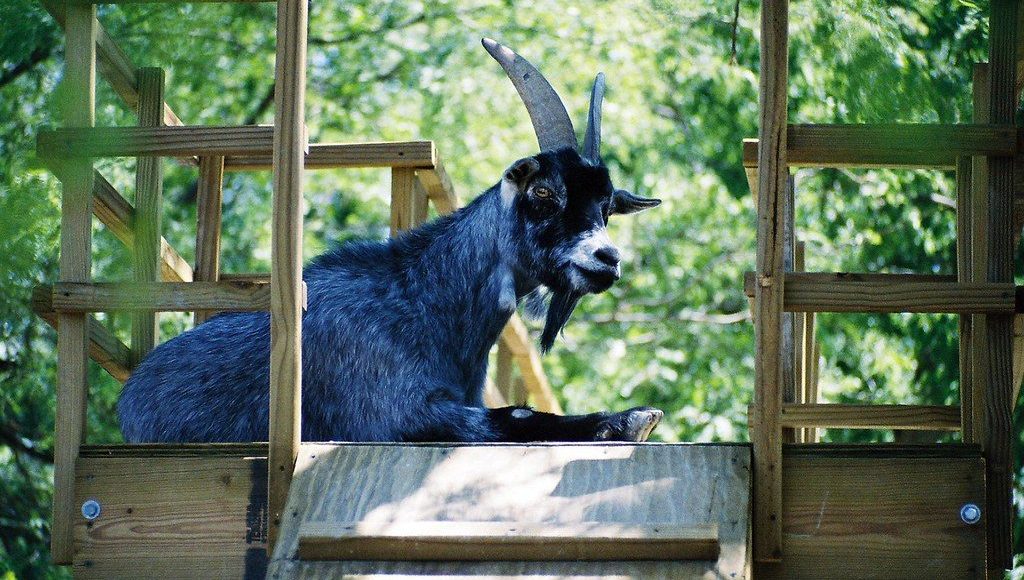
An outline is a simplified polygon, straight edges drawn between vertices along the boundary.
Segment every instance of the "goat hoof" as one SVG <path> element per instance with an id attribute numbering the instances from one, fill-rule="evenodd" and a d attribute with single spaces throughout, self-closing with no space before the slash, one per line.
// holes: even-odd
<path id="1" fill-rule="evenodd" d="M 642 442 L 646 441 L 665 413 L 660 410 L 650 407 L 638 407 L 612 415 L 600 424 L 595 435 L 595 441 L 613 441 Z"/>

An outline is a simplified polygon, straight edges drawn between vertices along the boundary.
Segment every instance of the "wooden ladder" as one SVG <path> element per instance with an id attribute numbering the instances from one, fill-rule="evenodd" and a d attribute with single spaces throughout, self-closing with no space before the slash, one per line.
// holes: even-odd
<path id="1" fill-rule="evenodd" d="M 1013 168 L 1018 156 L 1019 131 L 1015 125 L 1018 7 L 1014 0 L 993 0 L 990 18 L 990 63 L 975 73 L 975 125 L 787 125 L 788 0 L 766 0 L 761 7 L 760 139 L 744 142 L 744 161 L 757 202 L 758 223 L 756 272 L 744 279 L 746 291 L 752 297 L 756 334 L 755 393 L 751 419 L 754 460 L 754 557 L 763 564 L 784 559 L 782 508 L 783 441 L 815 440 L 817 427 L 962 430 L 964 443 L 978 443 L 986 460 L 987 502 L 984 513 L 988 542 L 987 567 L 992 578 L 1011 565 L 1011 412 L 1016 384 L 1021 383 L 1013 368 L 1014 316 L 1019 312 L 1013 280 L 1013 247 L 1022 222 L 1015 222 Z M 887 167 L 956 170 L 958 190 L 957 276 L 796 272 L 795 237 L 792 227 L 793 187 L 789 167 Z M 816 384 L 798 390 L 794 380 L 793 335 L 803 336 L 802 350 L 813 349 L 813 312 L 898 312 L 961 314 L 961 406 L 850 406 L 817 404 Z M 785 313 L 804 313 L 803 330 L 795 332 Z"/>

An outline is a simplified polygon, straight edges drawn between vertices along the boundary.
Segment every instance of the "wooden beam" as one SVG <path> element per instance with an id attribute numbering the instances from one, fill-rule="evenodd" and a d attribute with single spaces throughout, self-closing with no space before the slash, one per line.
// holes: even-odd
<path id="1" fill-rule="evenodd" d="M 305 169 L 361 168 L 384 167 L 400 167 L 433 170 L 435 157 L 434 143 L 430 141 L 411 141 L 407 142 L 351 143 L 326 143 L 310 144 L 309 149 L 305 156 Z M 225 171 L 241 171 L 270 170 L 272 158 L 268 152 L 263 153 L 240 156 L 233 155 L 225 159 Z"/>
<path id="2" fill-rule="evenodd" d="M 391 174 L 390 231 L 392 236 L 416 226 L 413 222 L 414 206 L 414 200 L 415 170 L 406 168 L 393 168 Z"/>
<path id="3" fill-rule="evenodd" d="M 810 273 L 794 273 L 786 276 L 784 307 L 787 311 L 802 312 L 838 312 L 877 313 L 900 312 L 939 313 L 1013 313 L 1016 308 L 1016 287 L 1011 283 L 976 282 L 964 283 L 956 282 L 954 277 L 908 274 Z M 749 295 L 757 290 L 753 274 L 747 273 L 744 280 L 745 291 Z"/>
<path id="4" fill-rule="evenodd" d="M 58 361 L 55 430 L 53 518 L 51 532 L 51 556 L 54 564 L 70 564 L 74 552 L 72 527 L 77 509 L 74 500 L 74 479 L 80 446 L 85 441 L 88 381 L 87 374 L 89 326 L 85 313 L 58 313 Z M 95 91 L 97 26 L 95 6 L 67 7 L 65 15 L 66 30 L 65 71 L 59 88 L 65 124 L 71 127 L 91 127 L 95 121 Z M 93 165 L 90 159 L 67 162 L 61 206 L 60 279 L 65 282 L 88 283 L 91 277 Z"/>
<path id="5" fill-rule="evenodd" d="M 797 383 L 795 370 L 796 334 L 794 313 L 783 311 L 782 318 L 781 351 L 782 359 L 782 391 L 783 403 L 798 403 L 796 392 Z M 787 274 L 793 272 L 795 268 L 796 238 L 795 233 L 795 181 L 793 175 L 789 174 L 786 181 L 784 209 L 783 248 L 783 269 Z M 784 443 L 792 443 L 797 441 L 797 434 L 795 430 L 783 426 L 782 435 Z"/>
<path id="6" fill-rule="evenodd" d="M 197 222 L 195 279 L 199 281 L 218 281 L 220 274 L 220 261 L 224 156 L 201 157 L 197 195 Z M 208 311 L 195 311 L 194 322 L 197 326 L 214 314 Z"/>
<path id="7" fill-rule="evenodd" d="M 349 524 L 306 522 L 299 529 L 298 557 L 303 560 L 432 561 L 622 561 L 648 560 L 715 560 L 719 556 L 718 528 L 716 524 L 686 526 L 658 524 L 647 525 L 594 523 L 574 524 L 507 522 L 435 522 L 353 523 Z"/>
<path id="8" fill-rule="evenodd" d="M 972 281 L 971 243 L 972 197 L 972 163 L 970 157 L 964 156 L 957 159 L 956 177 L 957 205 L 956 209 L 957 229 L 956 239 L 957 279 L 958 283 L 967 283 Z M 972 409 L 973 397 L 973 372 L 971 356 L 972 328 L 970 315 L 960 315 L 958 319 L 958 340 L 959 390 L 961 411 L 962 439 L 965 443 L 974 443 L 973 413 Z"/>
<path id="9" fill-rule="evenodd" d="M 783 404 L 781 422 L 785 427 L 807 427 L 830 428 L 933 430 L 958 431 L 961 427 L 960 410 L 957 406 L 899 405 L 799 404 Z"/>
<path id="10" fill-rule="evenodd" d="M 417 175 L 424 186 L 428 196 L 437 209 L 438 213 L 445 214 L 454 212 L 460 205 L 459 199 L 439 157 L 435 148 L 432 168 L 418 171 Z"/>
<path id="11" fill-rule="evenodd" d="M 133 267 L 134 279 L 138 282 L 157 282 L 160 278 L 161 248 L 162 194 L 163 174 L 161 157 L 138 157 L 136 179 L 136 204 L 134 220 Z M 141 127 L 159 127 L 161 123 L 162 106 L 164 102 L 164 71 L 159 68 L 144 68 L 139 71 L 139 121 Z M 132 312 L 131 350 L 133 367 L 138 365 L 157 344 L 159 336 L 158 315 L 152 311 Z"/>
<path id="12" fill-rule="evenodd" d="M 57 283 L 52 290 L 52 303 L 56 311 L 74 313 L 124 311 L 181 311 L 204 310 L 265 311 L 270 308 L 270 289 L 268 284 L 234 281 L 174 283 L 169 282 L 89 283 Z"/>
<path id="13" fill-rule="evenodd" d="M 126 381 L 130 375 L 131 369 L 130 349 L 125 345 L 102 324 L 92 317 L 88 317 L 88 353 L 90 358 L 117 380 L 122 383 Z M 59 321 L 57 313 L 52 304 L 52 293 L 48 287 L 35 287 L 32 294 L 32 308 L 34 312 L 59 332 Z"/>
<path id="14" fill-rule="evenodd" d="M 761 6 L 761 27 L 759 99 L 758 190 L 756 273 L 758 281 L 754 301 L 755 345 L 754 426 L 752 430 L 754 482 L 754 515 L 753 536 L 754 560 L 761 562 L 778 561 L 782 556 L 782 436 L 779 418 L 782 401 L 782 362 L 781 341 L 784 286 L 783 259 L 785 200 L 785 186 L 788 175 L 787 146 L 788 24 L 789 0 L 765 0 Z"/>
<path id="15" fill-rule="evenodd" d="M 1012 450 L 1013 433 L 1011 416 L 1013 385 L 1013 313 L 987 315 L 986 328 L 988 339 L 988 381 L 984 412 L 985 430 L 979 440 L 986 460 L 988 556 L 988 568 L 992 577 L 1013 566 L 1012 533 L 1012 480 L 1014 468 Z M 992 0 L 989 24 L 990 101 L 989 106 L 990 123 L 1013 124 L 1018 102 L 1016 88 L 1018 0 Z M 987 281 L 995 283 L 1012 283 L 1014 279 L 1013 214 L 1013 159 L 989 154 L 987 243 L 989 255 Z"/>
<path id="16" fill-rule="evenodd" d="M 303 210 L 302 182 L 306 144 L 304 123 L 308 5 L 307 0 L 277 0 L 277 38 L 275 76 L 275 121 L 273 133 L 273 208 L 272 229 L 270 402 L 268 503 L 269 507 L 269 545 L 273 546 L 280 529 L 301 436 L 302 338 L 302 298 Z"/>
<path id="17" fill-rule="evenodd" d="M 269 154 L 273 147 L 273 126 L 248 126 L 226 127 L 202 126 L 166 126 L 162 127 L 108 127 L 81 129 L 61 129 L 40 132 L 37 142 L 37 150 L 40 156 L 60 158 L 162 156 L 168 157 L 203 156 L 220 156 L 254 154 Z"/>
<path id="18" fill-rule="evenodd" d="M 948 170 L 955 169 L 956 158 L 960 156 L 983 155 L 1010 157 L 1017 153 L 1019 132 L 1011 123 L 1001 124 L 971 124 L 953 125 L 919 124 L 840 125 L 820 124 L 789 125 L 787 131 L 787 160 L 790 167 L 842 168 L 865 167 L 922 168 Z M 747 139 L 743 145 L 744 167 L 757 166 L 757 139 Z"/>
<path id="19" fill-rule="evenodd" d="M 988 247 L 986 237 L 989 208 L 988 189 L 988 158 L 975 155 L 972 159 L 970 201 L 971 212 L 969 240 L 970 260 L 970 278 L 972 282 L 983 282 L 987 280 L 988 260 Z M 985 399 L 988 387 L 988 338 L 986 316 L 973 314 L 970 318 L 971 327 L 970 360 L 972 380 L 971 425 L 973 432 L 969 441 L 978 443 L 983 436 Z M 979 63 L 974 65 L 972 73 L 972 85 L 973 121 L 977 123 L 987 122 L 990 118 L 990 77 L 988 63 Z"/>

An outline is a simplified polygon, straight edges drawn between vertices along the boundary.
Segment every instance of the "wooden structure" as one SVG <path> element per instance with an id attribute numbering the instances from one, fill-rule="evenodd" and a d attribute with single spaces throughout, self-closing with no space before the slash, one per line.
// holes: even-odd
<path id="1" fill-rule="evenodd" d="M 966 448 L 976 444 L 981 456 L 974 479 L 985 481 L 985 500 L 980 504 L 988 551 L 974 562 L 971 576 L 999 577 L 1011 564 L 1011 410 L 1024 366 L 1024 345 L 1014 346 L 1014 320 L 1018 302 L 1013 280 L 1013 252 L 1024 220 L 1014 211 L 1019 189 L 1014 179 L 1014 166 L 1021 157 L 1019 129 L 1013 123 L 1020 92 L 1017 74 L 1020 11 L 1016 0 L 995 0 L 991 3 L 989 63 L 975 70 L 975 125 L 797 125 L 787 124 L 788 0 L 764 0 L 761 17 L 760 139 L 744 143 L 744 158 L 758 207 L 757 271 L 744 282 L 753 300 L 757 350 L 751 436 L 754 454 L 754 555 L 762 572 L 791 574 L 793 553 L 800 550 L 786 506 L 791 488 L 783 442 L 814 438 L 814 432 L 793 429 L 832 427 L 959 430 Z M 957 276 L 826 273 L 799 273 L 794 262 L 792 167 L 912 167 L 957 171 Z M 802 351 L 813 348 L 813 329 L 806 324 L 814 312 L 910 312 L 960 314 L 961 403 L 960 407 L 822 405 L 794 378 L 794 316 L 788 313 L 803 313 Z"/>
<path id="2" fill-rule="evenodd" d="M 762 139 L 749 156 L 759 180 L 758 272 L 750 279 L 759 347 L 752 423 L 753 445 L 614 444 L 457 446 L 429 445 L 300 444 L 301 226 L 303 169 L 358 167 L 391 168 L 393 234 L 425 220 L 431 202 L 440 214 L 457 209 L 457 199 L 432 143 L 308 144 L 303 136 L 306 0 L 278 0 L 276 113 L 274 127 L 197 127 L 184 125 L 164 100 L 162 71 L 136 68 L 97 22 L 93 0 L 41 1 L 67 31 L 67 127 L 39 135 L 39 154 L 64 183 L 60 282 L 35 294 L 36 311 L 58 327 L 59 364 L 52 557 L 84 577 L 313 577 L 347 575 L 473 576 L 572 575 L 631 577 L 828 577 L 977 578 L 1006 565 L 1008 536 L 1008 420 L 1010 328 L 1015 292 L 1007 272 L 1009 159 L 1017 154 L 1017 133 L 1006 113 L 1006 85 L 1012 86 L 1013 3 L 994 0 L 991 123 L 961 127 L 787 127 L 785 115 L 786 1 L 765 1 L 762 62 Z M 254 444 L 85 446 L 86 366 L 89 356 L 122 382 L 156 339 L 156 311 L 194 311 L 198 321 L 219 310 L 271 310 L 272 322 L 270 442 Z M 791 163 L 957 167 L 965 190 L 984 192 L 959 216 L 965 239 L 959 280 L 783 273 L 803 269 L 788 218 Z M 966 445 L 882 446 L 783 445 L 783 440 L 814 442 L 818 426 L 947 428 L 960 417 L 961 410 L 935 407 L 842 408 L 817 404 L 813 312 L 832 309 L 962 313 L 972 377 L 961 408 Z M 221 186 L 224 171 L 274 169 L 272 271 L 269 275 L 222 273 L 219 266 Z M 160 163 L 164 156 L 199 165 L 197 263 L 192 267 L 160 236 Z M 500 340 L 495 385 L 488 388 L 488 403 L 521 402 L 528 394 L 539 409 L 559 411 L 522 322 L 514 318 Z M 93 214 L 135 253 L 135 280 L 111 285 L 90 280 L 91 220 Z M 93 111 L 97 70 L 139 115 L 139 127 L 94 128 Z M 138 200 L 134 207 L 93 167 L 93 157 L 139 156 Z M 126 346 L 88 316 L 91 311 L 126 310 L 133 313 L 132 345 Z M 980 506 L 981 523 L 971 516 L 970 505 Z M 788 323 L 786 309 L 802 312 Z"/>

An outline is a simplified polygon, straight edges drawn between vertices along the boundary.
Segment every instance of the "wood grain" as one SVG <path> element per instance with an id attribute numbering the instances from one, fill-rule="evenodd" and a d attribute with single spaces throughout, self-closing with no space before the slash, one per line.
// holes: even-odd
<path id="1" fill-rule="evenodd" d="M 690 525 L 581 523 L 563 524 L 508 522 L 439 522 L 358 523 L 308 522 L 299 525 L 298 558 L 306 560 L 439 561 L 466 562 L 521 561 L 527 562 L 559 561 L 715 560 L 719 553 L 717 524 Z"/>
<path id="2" fill-rule="evenodd" d="M 177 157 L 194 156 L 221 156 L 251 154 L 269 154 L 273 147 L 273 126 L 240 126 L 236 127 L 200 126 L 166 126 L 162 127 L 107 127 L 83 129 L 61 129 L 39 132 L 37 148 L 42 157 L 120 157 L 153 156 Z"/>
<path id="3" fill-rule="evenodd" d="M 1013 313 L 1015 309 L 1015 286 L 1011 283 L 976 282 L 960 283 L 950 276 L 903 274 L 821 273 L 793 273 L 786 276 L 786 287 L 784 293 L 784 307 L 787 311 L 802 312 L 866 312 L 971 313 Z M 747 272 L 744 283 L 747 295 L 756 290 L 756 278 Z"/>
<path id="4" fill-rule="evenodd" d="M 136 204 L 133 225 L 134 232 L 133 245 L 133 277 L 136 282 L 157 282 L 160 278 L 161 247 L 162 195 L 163 174 L 161 157 L 141 157 L 137 159 L 136 180 Z M 162 120 L 162 108 L 164 101 L 164 71 L 158 68 L 144 68 L 139 70 L 139 97 L 138 114 L 140 127 L 160 127 Z M 131 340 L 132 366 L 136 367 L 158 342 L 158 314 L 152 311 L 132 312 Z"/>
<path id="5" fill-rule="evenodd" d="M 75 544 L 74 573 L 77 578 L 190 578 L 211 577 L 226 578 L 261 577 L 266 565 L 266 447 L 248 449 L 254 446 L 212 446 L 208 449 L 168 446 L 164 451 L 147 446 L 84 449 L 75 478 L 75 506 L 91 498 L 101 505 L 100 517 L 89 523 L 78 513 L 74 527 Z"/>
<path id="6" fill-rule="evenodd" d="M 369 577 L 516 577 L 529 576 L 562 577 L 684 578 L 691 577 L 745 578 L 749 576 L 749 447 L 740 445 L 590 444 L 562 445 L 410 445 L 308 444 L 302 446 L 280 540 L 275 548 L 268 578 L 361 575 Z M 718 526 L 721 550 L 717 560 L 693 562 L 375 562 L 309 562 L 298 559 L 299 529 L 309 524 L 401 525 L 432 521 L 457 522 L 515 523 L 534 526 L 615 525 Z M 380 485 L 379 473 L 388 473 L 386 485 Z"/>
<path id="7" fill-rule="evenodd" d="M 197 193 L 197 223 L 195 280 L 200 281 L 219 281 L 220 266 L 223 176 L 224 170 L 224 156 L 200 157 L 199 179 Z M 214 314 L 209 311 L 196 311 L 194 315 L 194 324 L 200 324 Z"/>
<path id="8" fill-rule="evenodd" d="M 77 507 L 74 502 L 74 477 L 79 449 L 85 439 L 87 398 L 88 320 L 84 313 L 59 313 L 58 318 L 57 357 L 57 384 L 55 422 L 53 514 L 51 533 L 51 557 L 55 564 L 71 563 L 73 546 L 72 523 Z M 64 103 L 64 117 L 66 125 L 72 127 L 91 127 L 95 121 L 95 74 L 97 24 L 94 6 L 70 7 L 65 12 L 66 39 L 64 76 L 60 88 Z M 61 202 L 60 279 L 66 282 L 87 282 L 91 279 L 93 165 L 90 159 L 68 161 Z"/>
<path id="9" fill-rule="evenodd" d="M 784 464 L 784 557 L 781 563 L 757 568 L 756 578 L 812 579 L 816 580 L 887 579 L 984 578 L 985 534 L 984 525 L 967 525 L 959 519 L 959 510 L 968 501 L 981 505 L 984 498 L 984 461 L 977 457 L 956 457 L 951 445 L 924 447 L 886 457 L 885 446 L 872 445 L 863 453 L 831 452 L 819 445 L 799 453 L 787 448 Z M 924 457 L 930 449 L 936 452 L 934 457 Z"/>
<path id="10" fill-rule="evenodd" d="M 277 0 L 277 37 L 275 76 L 275 122 L 273 134 L 273 198 L 271 272 L 271 323 L 269 476 L 270 546 L 274 544 L 282 517 L 282 509 L 286 501 L 301 437 L 302 335 L 302 296 L 303 166 L 306 146 L 304 118 L 306 81 L 306 49 L 308 6 L 306 0 Z"/>
<path id="11" fill-rule="evenodd" d="M 953 406 L 918 405 L 864 405 L 842 404 L 782 404 L 781 424 L 786 427 L 804 427 L 870 429 L 943 430 L 956 431 L 961 428 L 959 407 Z"/>
<path id="12" fill-rule="evenodd" d="M 972 159 L 972 183 L 970 197 L 971 215 L 969 248 L 971 253 L 970 260 L 972 282 L 982 282 L 987 280 L 988 260 L 987 225 L 989 209 L 988 188 L 988 158 L 975 155 Z M 988 381 L 988 338 L 986 316 L 972 314 L 971 319 L 971 353 L 972 401 L 970 407 L 972 411 L 972 442 L 979 442 L 985 428 L 984 410 Z M 975 123 L 987 122 L 990 118 L 989 104 L 990 100 L 990 76 L 988 63 L 978 63 L 973 66 L 972 98 L 973 102 L 973 119 Z"/>
<path id="13" fill-rule="evenodd" d="M 1011 124 L 980 124 L 951 125 L 924 124 L 840 125 L 819 124 L 789 125 L 787 132 L 787 157 L 790 167 L 841 168 L 867 168 L 872 167 L 954 169 L 958 156 L 987 155 L 1010 157 L 1017 153 L 1018 130 Z M 751 167 L 757 166 L 758 140 L 747 139 L 743 146 L 744 166 Z"/>
<path id="14" fill-rule="evenodd" d="M 963 156 L 957 158 L 956 175 L 956 215 L 957 231 L 956 235 L 957 281 L 961 283 L 973 281 L 972 268 L 971 236 L 972 220 L 972 162 L 970 157 Z M 972 346 L 973 335 L 970 315 L 960 315 L 958 319 L 958 342 L 959 390 L 961 413 L 962 441 L 966 443 L 974 443 L 973 412 L 973 385 Z"/>
<path id="15" fill-rule="evenodd" d="M 52 304 L 55 311 L 80 313 L 89 312 L 139 311 L 190 311 L 198 309 L 229 311 L 269 311 L 271 302 L 269 285 L 265 283 L 233 281 L 180 283 L 163 282 L 145 283 L 58 283 L 52 287 Z"/>
<path id="16" fill-rule="evenodd" d="M 979 439 L 986 460 L 988 513 L 988 567 L 995 574 L 1013 566 L 1012 531 L 1012 479 L 1014 468 L 1011 448 L 1013 437 L 1011 414 L 1013 385 L 1013 313 L 987 315 L 986 332 L 988 336 L 988 381 L 984 412 L 985 431 Z M 1018 102 L 1016 90 L 1017 45 L 1019 1 L 1014 0 L 992 0 L 989 22 L 990 101 L 989 106 L 990 122 L 1012 124 Z M 1013 211 L 1014 184 L 1012 159 L 989 155 L 987 244 L 989 255 L 987 278 L 989 282 L 1014 282 Z"/>
<path id="17" fill-rule="evenodd" d="M 782 555 L 781 527 L 782 523 L 782 436 L 779 419 L 783 390 L 781 338 L 785 278 L 783 268 L 785 199 L 785 189 L 788 176 L 787 145 L 788 23 L 788 0 L 767 0 L 761 4 L 761 26 L 759 99 L 758 188 L 756 273 L 758 281 L 754 298 L 755 350 L 754 425 L 752 432 L 754 480 L 753 554 L 756 561 L 777 561 Z"/>
<path id="18" fill-rule="evenodd" d="M 391 172 L 390 230 L 391 237 L 414 226 L 414 198 L 415 170 L 406 168 L 393 168 Z"/>
<path id="19" fill-rule="evenodd" d="M 326 143 L 310 144 L 305 155 L 305 169 L 363 168 L 382 167 L 424 169 L 427 173 L 434 170 L 434 143 L 430 141 L 411 141 L 407 142 Z M 228 156 L 225 161 L 225 171 L 246 171 L 271 169 L 272 158 L 268 153 L 240 156 Z"/>

